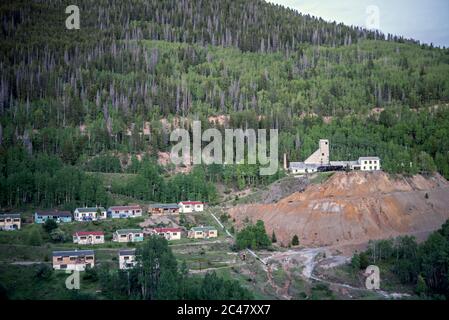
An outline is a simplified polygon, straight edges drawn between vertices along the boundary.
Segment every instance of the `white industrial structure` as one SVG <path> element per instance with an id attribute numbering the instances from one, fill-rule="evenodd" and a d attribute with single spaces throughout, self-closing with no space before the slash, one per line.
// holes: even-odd
<path id="1" fill-rule="evenodd" d="M 329 140 L 321 139 L 319 142 L 319 148 L 303 162 L 291 162 L 288 167 L 289 171 L 294 174 L 303 174 L 327 171 L 351 170 L 358 171 L 377 171 L 381 170 L 381 162 L 379 157 L 361 157 L 356 161 L 330 161 L 329 158 L 330 153 L 329 150 Z M 284 168 L 287 168 L 287 161 L 284 155 Z"/>

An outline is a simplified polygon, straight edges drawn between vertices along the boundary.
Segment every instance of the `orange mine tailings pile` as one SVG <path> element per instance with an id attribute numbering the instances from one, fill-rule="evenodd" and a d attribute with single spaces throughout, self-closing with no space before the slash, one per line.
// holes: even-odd
<path id="1" fill-rule="evenodd" d="M 366 242 L 372 239 L 380 239 L 409 234 L 420 236 L 437 229 L 449 218 L 449 182 L 439 175 L 428 177 L 417 175 L 412 177 L 392 176 L 382 172 L 371 173 L 355 172 L 338 172 L 321 185 L 309 185 L 305 191 L 294 193 L 274 204 L 243 205 L 232 208 L 230 214 L 240 227 L 247 216 L 253 222 L 260 219 L 264 221 L 270 236 L 274 229 L 279 243 L 288 244 L 294 235 L 298 235 L 301 244 L 308 246 L 318 246 L 356 244 Z"/>

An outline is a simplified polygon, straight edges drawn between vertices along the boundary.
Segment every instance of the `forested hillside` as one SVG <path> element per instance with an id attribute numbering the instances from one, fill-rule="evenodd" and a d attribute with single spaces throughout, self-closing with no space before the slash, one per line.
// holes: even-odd
<path id="1" fill-rule="evenodd" d="M 398 37 L 327 22 L 258 0 L 190 1 L 165 0 L 85 1 L 80 2 L 81 30 L 66 30 L 65 23 L 67 1 L 23 1 L 0 3 L 1 21 L 0 35 L 0 206 L 19 207 L 25 204 L 52 206 L 66 203 L 87 204 L 111 202 L 98 176 L 86 175 L 85 171 L 124 172 L 137 174 L 142 190 L 136 190 L 136 181 L 112 186 L 114 192 L 146 201 L 181 200 L 176 198 L 190 195 L 209 201 L 217 199 L 212 183 L 218 180 L 239 188 L 272 181 L 258 176 L 254 166 L 210 168 L 168 181 L 164 170 L 149 160 L 140 165 L 136 159 L 157 157 L 158 151 L 169 151 L 169 130 L 179 125 L 188 127 L 191 120 L 200 119 L 204 128 L 215 125 L 209 121 L 212 116 L 225 119 L 216 126 L 238 128 L 277 128 L 280 134 L 280 157 L 285 151 L 291 160 L 302 160 L 315 149 L 318 138 L 330 138 L 332 159 L 350 160 L 362 155 L 380 155 L 386 171 L 409 173 L 439 171 L 449 178 L 449 108 L 449 51 Z M 124 164 L 117 159 L 127 154 L 131 160 Z M 201 185 L 201 174 L 209 182 L 210 186 Z M 178 188 L 183 184 L 189 185 L 186 191 Z"/>

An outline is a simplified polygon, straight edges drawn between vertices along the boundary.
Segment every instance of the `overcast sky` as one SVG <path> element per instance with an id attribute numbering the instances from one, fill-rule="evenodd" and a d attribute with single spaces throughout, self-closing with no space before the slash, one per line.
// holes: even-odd
<path id="1" fill-rule="evenodd" d="M 427 43 L 432 43 L 435 45 L 449 47 L 449 0 L 266 0 L 269 2 L 280 4 L 297 10 L 303 13 L 317 16 L 329 21 L 333 21 L 342 22 L 348 25 L 367 26 L 374 26 L 378 25 L 380 30 L 385 34 L 389 33 L 415 39 Z M 376 6 L 378 9 L 378 20 L 375 19 L 376 15 Z"/>

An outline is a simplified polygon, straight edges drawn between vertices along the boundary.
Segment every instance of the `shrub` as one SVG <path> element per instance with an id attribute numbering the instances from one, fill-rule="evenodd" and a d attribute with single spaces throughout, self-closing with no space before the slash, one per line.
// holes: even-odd
<path id="1" fill-rule="evenodd" d="M 35 274 L 36 278 L 45 280 L 50 278 L 52 274 L 52 270 L 51 267 L 46 264 L 39 264 L 36 268 L 35 270 Z"/>
<path id="2" fill-rule="evenodd" d="M 52 231 L 58 228 L 57 222 L 52 219 L 47 219 L 43 225 L 43 228 L 46 232 L 50 234 Z"/>
<path id="3" fill-rule="evenodd" d="M 28 245 L 35 246 L 40 246 L 43 242 L 41 234 L 38 229 L 33 229 L 29 234 L 27 241 Z"/>
<path id="4" fill-rule="evenodd" d="M 294 235 L 292 239 L 292 243 L 291 241 L 292 246 L 298 246 L 299 244 L 299 239 L 297 235 Z"/>
<path id="5" fill-rule="evenodd" d="M 50 237 L 51 241 L 56 242 L 62 242 L 66 241 L 66 236 L 64 232 L 60 229 L 59 228 L 54 230 L 50 233 Z"/>

